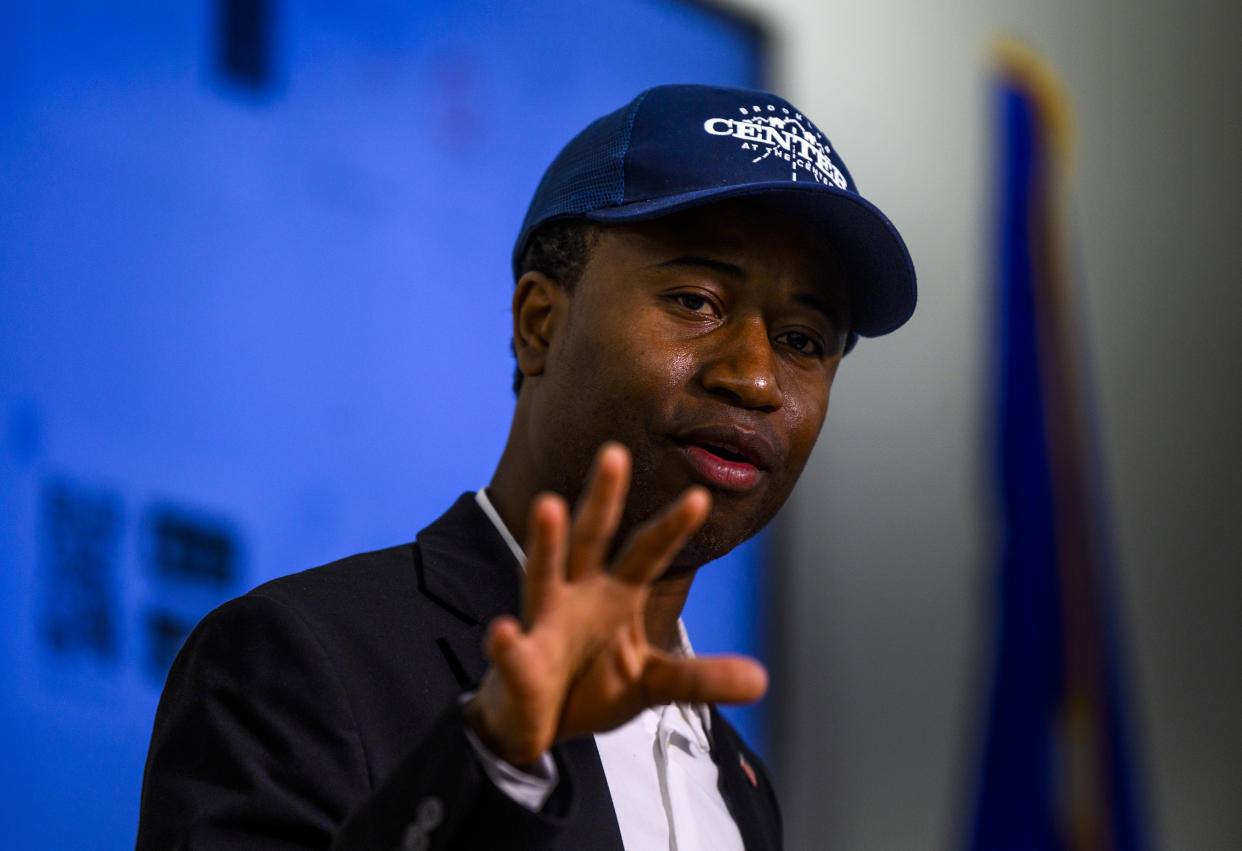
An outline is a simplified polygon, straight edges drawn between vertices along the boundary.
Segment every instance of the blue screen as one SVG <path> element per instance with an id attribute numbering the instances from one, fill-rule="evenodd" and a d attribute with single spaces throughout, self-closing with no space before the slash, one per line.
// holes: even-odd
<path id="1" fill-rule="evenodd" d="M 661 81 L 758 85 L 762 46 L 754 30 L 697 5 L 662 2 L 421 3 L 230 0 L 176 3 L 28 2 L 0 3 L 0 187 L 0 685 L 0 738 L 5 756 L 0 842 L 6 848 L 132 847 L 145 750 L 163 678 L 185 634 L 208 609 L 270 578 L 362 551 L 408 541 L 462 492 L 486 484 L 502 448 L 512 411 L 509 298 L 511 245 L 538 177 L 561 145 L 592 119 Z M 698 649 L 762 651 L 757 619 L 761 539 L 702 572 L 685 618 Z M 754 710 L 735 715 L 762 748 L 763 731 Z"/>

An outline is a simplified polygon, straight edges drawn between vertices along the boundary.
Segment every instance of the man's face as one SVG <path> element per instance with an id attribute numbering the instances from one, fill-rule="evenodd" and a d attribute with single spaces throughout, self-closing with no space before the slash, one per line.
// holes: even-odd
<path id="1" fill-rule="evenodd" d="M 825 417 L 831 384 L 842 355 L 849 318 L 841 271 L 829 249 L 788 216 L 752 203 L 726 202 L 635 225 L 605 228 L 567 305 L 563 321 L 551 338 L 544 370 L 533 390 L 531 431 L 539 484 L 575 500 L 596 449 L 609 438 L 627 445 L 634 458 L 633 481 L 619 539 L 693 483 L 705 485 L 713 495 L 713 508 L 707 523 L 680 555 L 675 568 L 692 568 L 720 556 L 761 529 L 785 501 L 810 454 Z"/>

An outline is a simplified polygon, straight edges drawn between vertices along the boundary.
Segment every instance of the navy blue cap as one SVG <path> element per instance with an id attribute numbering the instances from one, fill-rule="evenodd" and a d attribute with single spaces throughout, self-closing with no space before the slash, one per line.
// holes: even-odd
<path id="1" fill-rule="evenodd" d="M 847 271 L 852 318 L 851 345 L 855 334 L 872 337 L 893 331 L 909 319 L 916 304 L 915 272 L 906 245 L 888 218 L 860 195 L 846 165 L 821 131 L 785 99 L 759 91 L 699 85 L 667 85 L 646 90 L 625 106 L 596 120 L 566 145 L 546 171 L 531 202 L 512 255 L 515 273 L 531 234 L 542 225 L 558 219 L 580 217 L 603 223 L 639 222 L 726 198 L 763 196 L 820 231 L 842 257 Z"/>

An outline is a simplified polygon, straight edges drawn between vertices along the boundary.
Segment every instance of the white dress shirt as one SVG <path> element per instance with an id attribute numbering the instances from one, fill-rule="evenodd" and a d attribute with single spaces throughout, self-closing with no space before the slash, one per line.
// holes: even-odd
<path id="1" fill-rule="evenodd" d="M 705 705 L 673 704 L 648 708 L 619 728 L 594 736 L 626 851 L 694 851 L 701 848 L 716 851 L 743 851 L 742 839 L 718 787 L 718 768 L 711 758 L 709 740 L 710 716 Z M 529 774 L 492 755 L 472 733 L 466 731 L 472 745 L 482 759 L 489 778 L 511 798 L 534 812 L 543 806 L 558 781 L 555 763 L 546 752 Z M 476 492 L 476 501 L 502 536 L 520 565 L 525 566 L 525 555 L 488 498 L 484 488 Z M 681 655 L 694 656 L 683 624 L 677 621 Z"/>

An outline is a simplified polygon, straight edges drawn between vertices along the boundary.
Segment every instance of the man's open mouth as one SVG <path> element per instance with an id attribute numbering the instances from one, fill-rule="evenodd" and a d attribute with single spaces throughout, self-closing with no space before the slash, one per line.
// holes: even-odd
<path id="1" fill-rule="evenodd" d="M 702 482 L 710 487 L 737 492 L 750 490 L 758 484 L 776 456 L 771 444 L 764 436 L 747 429 L 726 424 L 697 427 L 677 435 L 677 440 L 691 467 Z"/>
<path id="2" fill-rule="evenodd" d="M 756 466 L 752 460 L 744 454 L 725 447 L 709 443 L 697 443 L 692 445 L 698 446 L 706 451 L 730 462 L 750 464 L 752 466 Z"/>

